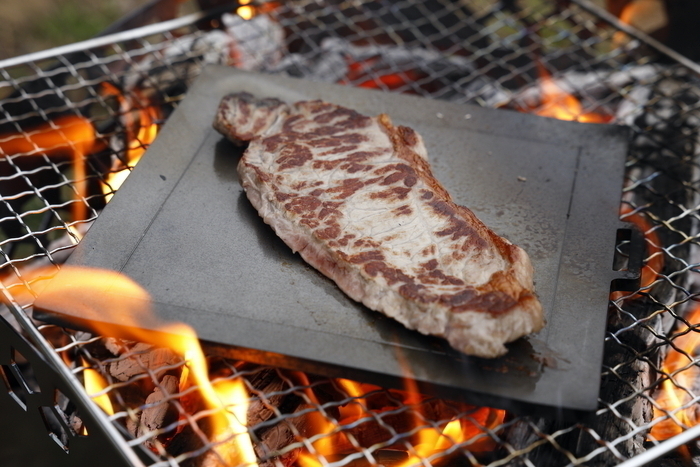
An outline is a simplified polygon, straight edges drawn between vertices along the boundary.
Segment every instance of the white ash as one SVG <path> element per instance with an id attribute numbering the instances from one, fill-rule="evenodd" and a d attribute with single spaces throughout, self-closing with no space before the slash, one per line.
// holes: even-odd
<path id="1" fill-rule="evenodd" d="M 469 58 L 458 56 L 448 56 L 438 51 L 417 47 L 411 48 L 393 45 L 357 45 L 340 38 L 330 37 L 322 40 L 318 54 L 288 54 L 275 66 L 268 71 L 282 72 L 295 76 L 302 76 L 307 79 L 325 82 L 338 82 L 347 78 L 351 71 L 350 64 L 367 63 L 367 79 L 386 73 L 396 73 L 416 71 L 423 72 L 431 76 L 442 76 L 446 82 L 451 82 L 447 87 L 451 90 L 450 98 L 458 100 L 460 95 L 467 96 L 474 94 L 481 90 L 480 94 L 487 94 L 488 99 L 503 99 L 499 84 L 480 77 L 467 78 L 476 73 L 473 63 Z"/>
<path id="2" fill-rule="evenodd" d="M 230 45 L 229 54 L 227 58 L 227 63 L 245 70 L 261 70 L 275 65 L 281 60 L 285 47 L 285 36 L 282 27 L 266 15 L 258 15 L 249 20 L 245 20 L 238 15 L 224 14 L 221 21 L 226 27 L 226 32 L 233 40 Z"/>
<path id="3" fill-rule="evenodd" d="M 284 32 L 280 25 L 265 15 L 259 15 L 247 21 L 236 15 L 226 14 L 221 17 L 226 30 L 214 30 L 204 33 L 174 39 L 162 52 L 163 58 L 157 54 L 150 54 L 124 78 L 124 89 L 144 88 L 143 83 L 172 82 L 187 76 L 193 78 L 199 75 L 203 67 L 209 64 L 220 64 L 234 66 L 241 69 L 262 71 L 275 66 L 286 52 Z M 146 75 L 142 70 L 151 70 Z M 165 68 L 162 63 L 170 63 Z"/>
<path id="4" fill-rule="evenodd" d="M 633 88 L 628 94 L 626 99 L 621 102 L 617 109 L 615 119 L 618 122 L 628 126 L 632 126 L 634 122 L 644 111 L 644 107 L 647 103 L 651 94 L 651 86 L 647 85 L 641 85 Z"/>

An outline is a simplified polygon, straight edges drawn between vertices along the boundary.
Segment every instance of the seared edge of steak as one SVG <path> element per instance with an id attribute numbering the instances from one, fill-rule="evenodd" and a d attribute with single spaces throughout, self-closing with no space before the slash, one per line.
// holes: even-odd
<path id="1" fill-rule="evenodd" d="M 279 120 L 288 114 L 289 108 L 285 103 L 276 98 L 256 99 L 251 93 L 237 93 L 225 97 L 219 107 L 213 125 L 215 129 L 235 144 L 244 145 L 256 136 L 265 132 Z"/>
<path id="2" fill-rule="evenodd" d="M 282 240 L 310 264 L 334 281 L 350 297 L 399 321 L 410 329 L 446 338 L 454 348 L 471 355 L 494 357 L 506 352 L 505 343 L 540 329 L 544 324 L 541 306 L 533 291 L 533 270 L 525 252 L 492 232 L 468 209 L 453 203 L 449 194 L 433 176 L 427 160 L 427 153 L 419 135 L 408 127 L 394 127 L 387 115 L 369 118 L 343 108 L 319 102 L 303 102 L 289 106 L 275 99 L 257 100 L 247 93 L 224 97 L 217 113 L 215 128 L 235 142 L 250 140 L 251 144 L 237 167 L 241 182 L 251 203 Z M 370 240 L 374 249 L 352 248 L 347 241 L 341 246 L 336 239 L 339 235 L 337 225 L 317 224 L 327 216 L 315 208 L 328 204 L 328 193 L 334 193 L 332 209 L 342 211 L 344 202 L 359 191 L 387 207 L 387 216 L 397 206 L 379 192 L 376 185 L 400 189 L 404 200 L 410 194 L 414 208 L 423 209 L 437 223 L 430 235 L 447 236 L 447 246 L 462 244 L 473 255 L 462 261 L 441 257 L 402 269 L 391 262 L 392 245 Z M 345 163 L 353 177 L 338 169 L 339 162 L 322 159 L 336 156 L 332 150 L 309 152 L 309 135 L 325 138 L 323 144 L 335 134 L 347 141 L 358 134 L 345 131 L 358 128 L 365 140 L 377 141 L 378 153 L 356 166 Z M 299 187 L 307 185 L 293 178 L 303 173 L 286 170 L 302 167 L 310 161 L 317 163 L 319 171 L 328 170 L 328 180 L 300 198 L 279 186 L 286 188 L 295 182 Z M 403 181 L 390 172 L 381 182 L 358 182 L 354 172 L 386 173 L 386 167 L 401 166 Z M 302 157 L 288 150 L 290 146 L 304 149 Z M 350 182 L 359 188 L 347 191 L 345 182 Z M 296 200 L 313 206 L 301 210 Z M 295 132 L 294 125 L 305 129 L 306 133 Z"/>

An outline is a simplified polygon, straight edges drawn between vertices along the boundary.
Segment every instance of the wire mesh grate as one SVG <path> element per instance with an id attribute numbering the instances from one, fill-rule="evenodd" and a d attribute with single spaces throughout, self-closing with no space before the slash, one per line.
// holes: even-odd
<path id="1" fill-rule="evenodd" d="M 209 355 L 210 377 L 215 387 L 242 380 L 248 395 L 247 430 L 260 465 L 614 465 L 695 424 L 698 372 L 696 348 L 697 247 L 698 131 L 700 120 L 700 79 L 682 66 L 661 62 L 645 44 L 631 39 L 574 3 L 523 1 L 382 0 L 378 2 L 301 1 L 248 4 L 249 20 L 234 14 L 158 30 L 151 29 L 96 45 L 89 42 L 62 53 L 0 63 L 0 274 L 13 306 L 30 316 L 33 298 L 81 239 L 206 64 L 220 63 L 246 69 L 479 105 L 545 113 L 563 100 L 562 90 L 577 102 L 567 117 L 627 125 L 632 129 L 621 215 L 644 233 L 646 256 L 639 289 L 612 294 L 599 408 L 592 419 L 573 424 L 542 417 L 524 416 L 340 380 L 324 378 Z M 224 461 L 221 447 L 243 435 L 218 436 L 212 425 L 218 411 L 203 404 L 197 385 L 188 382 L 185 360 L 170 350 L 40 323 L 34 323 L 81 385 L 94 376 L 97 386 L 87 390 L 148 465 L 214 465 Z M 80 436 L 86 429 L 74 405 L 57 404 L 68 428 L 62 437 Z M 21 393 L 22 378 L 0 361 L 7 392 Z M 617 247 L 623 257 L 629 248 L 624 241 Z M 2 311 L 7 323 L 17 322 L 9 312 Z M 685 453 L 697 456 L 697 447 L 688 445 Z M 542 83 L 553 83 L 553 93 Z"/>

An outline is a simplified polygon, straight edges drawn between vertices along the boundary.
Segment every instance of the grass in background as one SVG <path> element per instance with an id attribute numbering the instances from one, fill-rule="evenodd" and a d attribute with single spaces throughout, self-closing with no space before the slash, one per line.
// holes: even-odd
<path id="1" fill-rule="evenodd" d="M 36 23 L 31 26 L 31 33 L 37 40 L 49 44 L 65 44 L 84 40 L 94 36 L 103 30 L 120 17 L 123 13 L 113 1 L 103 1 L 92 4 L 88 2 L 77 0 L 64 0 L 53 4 L 51 13 L 37 19 Z"/>
<path id="2" fill-rule="evenodd" d="M 0 0 L 0 59 L 12 57 L 87 39 L 96 35 L 105 29 L 112 23 L 147 2 L 149 0 Z"/>

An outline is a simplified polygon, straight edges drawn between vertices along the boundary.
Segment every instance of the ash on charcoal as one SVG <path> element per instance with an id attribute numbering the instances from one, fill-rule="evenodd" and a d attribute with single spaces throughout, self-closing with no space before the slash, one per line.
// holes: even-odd
<path id="1" fill-rule="evenodd" d="M 130 70 L 122 80 L 124 89 L 146 89 L 153 88 L 167 91 L 168 87 L 173 83 L 184 84 L 183 93 L 194 78 L 199 75 L 203 67 L 209 64 L 224 64 L 247 70 L 266 71 L 274 69 L 286 51 L 283 31 L 280 25 L 265 15 L 259 15 L 249 20 L 243 20 L 240 16 L 227 14 L 222 16 L 223 30 L 213 30 L 199 34 L 176 39 L 162 50 L 165 59 L 149 54 L 136 70 Z M 149 74 L 141 73 L 141 69 L 149 69 Z"/>
<path id="2" fill-rule="evenodd" d="M 322 40 L 318 52 L 314 54 L 289 53 L 268 71 L 277 72 L 312 80 L 324 82 L 351 84 L 370 87 L 409 90 L 419 94 L 422 87 L 427 86 L 441 99 L 463 101 L 478 96 L 486 102 L 504 102 L 510 95 L 495 81 L 476 73 L 476 66 L 470 58 L 458 55 L 446 55 L 438 51 L 417 47 L 408 47 L 397 45 L 358 45 L 341 38 L 329 37 Z M 431 78 L 438 76 L 437 80 Z"/>

